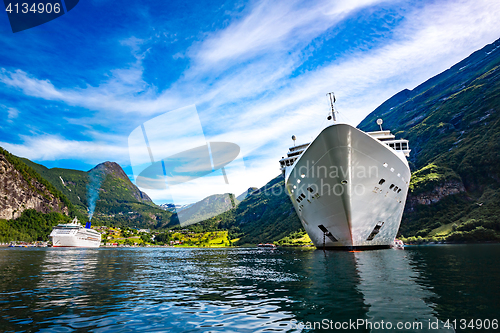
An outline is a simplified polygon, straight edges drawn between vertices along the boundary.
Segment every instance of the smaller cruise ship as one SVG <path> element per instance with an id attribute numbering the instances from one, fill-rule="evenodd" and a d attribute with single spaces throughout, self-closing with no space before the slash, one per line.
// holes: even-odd
<path id="1" fill-rule="evenodd" d="M 90 223 L 87 223 L 86 227 L 84 227 L 79 223 L 76 217 L 70 223 L 64 224 L 59 224 L 54 227 L 49 237 L 51 239 L 53 247 L 99 247 L 101 242 L 101 233 L 90 228 Z"/>

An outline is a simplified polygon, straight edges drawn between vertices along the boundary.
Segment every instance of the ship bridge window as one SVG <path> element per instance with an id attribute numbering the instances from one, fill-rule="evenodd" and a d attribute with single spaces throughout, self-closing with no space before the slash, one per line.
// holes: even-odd
<path id="1" fill-rule="evenodd" d="M 396 150 L 401 150 L 401 144 L 402 143 L 398 142 L 396 144 Z"/>
<path id="2" fill-rule="evenodd" d="M 394 143 L 389 143 L 389 146 L 394 149 Z"/>
<path id="3" fill-rule="evenodd" d="M 403 142 L 402 144 L 402 148 L 403 150 L 407 150 L 408 148 L 408 143 L 407 142 Z"/>
<path id="4" fill-rule="evenodd" d="M 381 179 L 379 182 L 379 185 L 381 185 L 385 183 L 385 179 Z"/>

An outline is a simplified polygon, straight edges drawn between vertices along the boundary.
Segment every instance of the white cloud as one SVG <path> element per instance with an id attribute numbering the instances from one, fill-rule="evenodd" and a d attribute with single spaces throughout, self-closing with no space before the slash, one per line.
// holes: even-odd
<path id="1" fill-rule="evenodd" d="M 11 120 L 17 118 L 19 114 L 19 110 L 15 109 L 17 108 L 8 108 L 7 111 L 8 115 L 8 119 Z"/>
<path id="2" fill-rule="evenodd" d="M 21 140 L 25 141 L 21 144 L 14 144 L 7 142 L 0 142 L 0 146 L 4 147 L 7 150 L 16 155 L 37 161 L 49 161 L 61 159 L 74 159 L 81 160 L 83 158 L 86 162 L 95 164 L 107 161 L 115 161 L 122 164 L 128 164 L 128 147 L 109 143 L 110 142 L 98 142 L 69 140 L 53 135 L 45 135 L 41 136 L 21 136 Z"/>
<path id="3" fill-rule="evenodd" d="M 198 61 L 208 65 L 222 61 L 236 60 L 241 62 L 259 53 L 267 53 L 277 50 L 288 50 L 293 48 L 301 42 L 308 41 L 340 21 L 344 17 L 351 12 L 380 1 L 372 0 L 344 1 L 328 1 L 302 2 L 290 0 L 286 1 L 260 1 L 246 17 L 204 41 L 199 48 L 193 48 L 197 51 L 194 56 Z"/>

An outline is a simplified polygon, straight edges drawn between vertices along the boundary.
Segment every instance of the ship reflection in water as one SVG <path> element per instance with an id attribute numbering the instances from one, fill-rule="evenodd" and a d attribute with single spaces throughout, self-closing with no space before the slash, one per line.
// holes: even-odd
<path id="1" fill-rule="evenodd" d="M 472 245 L 468 246 L 442 246 L 409 248 L 404 251 L 383 250 L 354 253 L 296 249 L 267 251 L 259 249 L 140 249 L 33 249 L 0 249 L 0 331 L 87 331 L 104 332 L 109 331 L 214 332 L 314 331 L 321 327 L 335 332 L 335 326 L 357 321 L 361 325 L 347 331 L 358 332 L 395 332 L 397 323 L 412 325 L 411 329 L 398 330 L 408 332 L 454 332 L 442 326 L 447 319 L 495 319 L 500 310 L 497 300 L 500 295 L 500 288 L 496 281 L 500 273 L 500 245 Z M 431 323 L 440 325 L 439 329 L 429 329 Z M 387 322 L 394 326 L 387 330 Z"/>

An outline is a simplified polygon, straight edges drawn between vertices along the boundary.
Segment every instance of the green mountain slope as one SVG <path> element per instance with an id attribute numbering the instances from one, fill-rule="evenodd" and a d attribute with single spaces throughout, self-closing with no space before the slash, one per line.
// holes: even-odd
<path id="1" fill-rule="evenodd" d="M 454 224 L 455 236 L 449 238 L 455 240 L 480 240 L 460 231 L 460 226 L 474 219 L 476 227 L 487 226 L 487 239 L 496 239 L 500 234 L 500 225 L 495 224 L 500 218 L 499 200 L 500 178 L 500 87 L 500 39 L 492 44 L 486 46 L 444 72 L 428 80 L 411 91 L 407 90 L 402 91 L 385 102 L 364 119 L 358 127 L 364 131 L 377 130 L 376 119 L 381 117 L 384 121 L 384 128 L 389 129 L 398 137 L 408 139 L 412 148 L 410 163 L 412 169 L 411 192 L 408 198 L 400 232 L 405 236 L 426 236 L 434 230 L 450 223 Z M 483 233 L 481 228 L 478 232 L 470 231 L 473 235 Z"/>
<path id="2" fill-rule="evenodd" d="M 148 196 L 133 184 L 119 165 L 113 162 L 105 162 L 98 165 L 94 168 L 105 175 L 99 190 L 99 195 L 94 216 L 92 223 L 120 226 L 129 226 L 153 228 L 160 228 L 172 222 L 172 213 L 164 210 L 154 204 Z M 89 181 L 89 172 L 57 168 L 50 169 L 23 158 L 23 161 L 34 169 L 68 198 L 78 210 L 81 217 L 84 221 L 88 216 L 87 211 L 88 207 L 87 188 Z"/>

